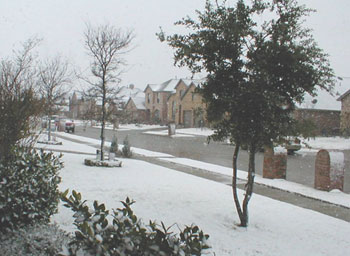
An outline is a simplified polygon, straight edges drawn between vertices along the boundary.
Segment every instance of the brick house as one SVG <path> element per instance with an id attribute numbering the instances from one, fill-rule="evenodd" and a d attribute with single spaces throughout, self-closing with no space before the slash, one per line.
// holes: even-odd
<path id="1" fill-rule="evenodd" d="M 305 120 L 313 122 L 315 126 L 315 130 L 313 132 L 315 136 L 324 136 L 337 135 L 339 134 L 340 120 L 340 111 L 336 110 L 315 109 L 307 108 L 297 108 L 293 114 L 295 119 L 299 121 Z"/>
<path id="2" fill-rule="evenodd" d="M 174 122 L 176 125 L 180 125 L 186 127 L 199 127 L 204 125 L 205 119 L 205 106 L 200 95 L 195 91 L 197 86 L 200 84 L 201 80 L 191 80 L 181 79 L 175 88 L 175 92 L 169 96 L 168 101 L 168 122 Z"/>
<path id="3" fill-rule="evenodd" d="M 340 129 L 343 134 L 350 135 L 350 90 L 348 90 L 337 99 L 339 101 L 341 101 L 341 105 L 340 124 Z"/>
<path id="4" fill-rule="evenodd" d="M 168 122 L 167 115 L 168 111 L 167 106 L 167 102 L 168 98 L 171 94 L 175 92 L 175 88 L 177 84 L 181 80 L 177 79 L 171 79 L 161 84 L 148 84 L 144 90 L 145 96 L 145 106 L 149 113 L 150 121 L 152 122 L 165 124 Z"/>
<path id="5" fill-rule="evenodd" d="M 74 92 L 72 96 L 69 100 L 69 112 L 66 117 L 69 117 L 73 119 L 82 119 L 86 118 L 90 116 L 89 118 L 93 119 L 96 111 L 96 103 L 94 99 L 85 99 L 82 97 L 78 98 L 78 96 L 76 92 Z"/>
<path id="6" fill-rule="evenodd" d="M 127 114 L 127 117 L 129 122 L 140 123 L 146 123 L 149 119 L 149 113 L 146 108 L 145 103 L 145 96 L 141 97 L 139 96 L 137 97 L 130 97 L 125 106 L 125 110 Z"/>
<path id="7" fill-rule="evenodd" d="M 203 119 L 203 105 L 201 96 L 197 93 L 195 91 L 196 86 L 200 84 L 200 80 L 180 79 L 171 79 L 161 84 L 148 84 L 145 90 L 145 106 L 149 113 L 150 121 L 165 124 L 173 122 L 177 125 L 183 125 L 187 127 L 192 127 L 196 125 L 196 120 L 199 125 L 200 121 L 196 119 L 200 118 Z"/>

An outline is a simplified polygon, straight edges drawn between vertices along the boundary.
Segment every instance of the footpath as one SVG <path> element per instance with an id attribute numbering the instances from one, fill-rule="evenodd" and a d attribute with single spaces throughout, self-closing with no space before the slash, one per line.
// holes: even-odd
<path id="1" fill-rule="evenodd" d="M 292 184 L 286 181 L 264 179 L 261 177 L 256 177 L 254 187 L 254 193 L 287 203 L 322 213 L 345 221 L 350 222 L 350 195 L 341 192 L 335 193 L 319 191 L 297 184 Z M 230 168 L 213 165 L 187 159 L 186 160 L 177 158 L 171 155 L 134 148 L 132 148 L 133 152 L 133 158 L 144 161 L 178 171 L 231 186 L 232 177 L 230 174 Z M 98 149 L 99 147 L 98 141 L 84 137 L 67 134 L 56 133 L 56 136 L 62 139 L 92 147 Z M 238 189 L 244 189 L 246 172 L 240 171 L 238 177 Z M 66 150 L 54 148 L 47 148 L 50 150 L 60 152 L 95 155 L 92 153 L 70 150 Z"/>

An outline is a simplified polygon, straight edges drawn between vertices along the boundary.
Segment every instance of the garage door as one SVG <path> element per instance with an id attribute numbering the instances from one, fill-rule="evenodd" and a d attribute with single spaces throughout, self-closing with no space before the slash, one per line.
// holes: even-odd
<path id="1" fill-rule="evenodd" d="M 192 121 L 193 119 L 192 114 L 192 110 L 186 110 L 183 112 L 184 124 L 184 125 L 186 128 L 191 127 L 192 127 Z"/>

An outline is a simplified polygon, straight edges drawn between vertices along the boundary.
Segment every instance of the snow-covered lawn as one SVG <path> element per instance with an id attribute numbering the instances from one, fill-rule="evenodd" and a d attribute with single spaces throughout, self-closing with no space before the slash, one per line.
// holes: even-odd
<path id="1" fill-rule="evenodd" d="M 293 182 L 279 179 L 270 179 L 262 178 L 262 176 L 256 174 L 255 178 L 255 182 L 264 185 L 299 194 L 308 197 L 348 207 L 350 207 L 350 195 L 339 191 L 330 192 L 322 191 Z M 232 176 L 232 169 L 230 168 L 213 164 L 207 163 L 185 158 L 177 158 L 171 155 L 163 153 L 146 150 L 132 147 L 132 152 L 149 157 L 155 157 L 166 161 L 202 169 L 212 172 Z M 76 151 L 86 153 L 95 153 L 96 149 L 91 147 L 59 138 L 57 140 L 63 142 L 62 146 L 45 145 L 45 148 L 54 150 L 56 149 Z M 86 143 L 90 143 L 92 145 L 99 145 L 99 140 L 88 138 L 66 133 L 60 133 L 63 137 L 79 140 Z M 245 180 L 247 179 L 247 173 L 238 169 L 238 178 Z M 110 142 L 106 142 L 106 146 L 110 144 Z M 123 145 L 119 145 L 120 149 Z"/>
<path id="2" fill-rule="evenodd" d="M 123 159 L 123 168 L 109 168 L 87 167 L 82 164 L 85 156 L 73 154 L 65 154 L 63 158 L 65 165 L 64 169 L 60 172 L 62 179 L 60 190 L 74 189 L 82 193 L 84 199 L 92 200 L 96 199 L 100 202 L 104 202 L 108 208 L 116 208 L 122 206 L 119 202 L 128 196 L 137 201 L 133 208 L 136 214 L 146 222 L 150 219 L 164 221 L 167 226 L 177 223 L 181 226 L 194 223 L 200 226 L 210 237 L 209 241 L 216 255 L 341 255 L 346 255 L 350 250 L 350 223 L 343 221 L 318 213 L 257 195 L 253 195 L 250 204 L 250 224 L 248 228 L 240 228 L 235 225 L 238 221 L 232 199 L 231 187 L 137 160 Z M 72 223 L 72 212 L 60 205 L 59 213 L 51 219 L 68 231 L 74 230 Z M 175 226 L 174 231 L 178 230 Z"/>
<path id="3" fill-rule="evenodd" d="M 338 137 L 317 137 L 313 139 L 304 140 L 301 142 L 304 142 L 308 144 L 313 149 L 318 149 L 337 150 L 350 150 L 350 138 Z"/>

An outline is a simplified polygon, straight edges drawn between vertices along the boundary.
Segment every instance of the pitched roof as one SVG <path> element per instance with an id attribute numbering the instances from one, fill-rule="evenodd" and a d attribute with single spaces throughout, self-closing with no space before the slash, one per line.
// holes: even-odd
<path id="1" fill-rule="evenodd" d="M 141 97 L 137 96 L 139 97 L 130 97 L 128 101 L 127 102 L 128 105 L 130 101 L 134 102 L 134 104 L 136 107 L 136 109 L 141 110 L 146 110 L 145 103 L 145 97 Z"/>
<path id="2" fill-rule="evenodd" d="M 203 79 L 171 79 L 159 84 L 148 84 L 145 89 L 144 91 L 146 91 L 147 88 L 149 88 L 154 92 L 167 92 L 174 93 L 176 92 L 176 88 L 180 81 L 183 81 L 186 86 L 189 87 L 192 83 L 197 86 L 199 86 L 202 81 L 203 83 Z"/>
<path id="3" fill-rule="evenodd" d="M 146 110 L 145 103 L 145 97 L 134 97 L 136 98 L 132 98 L 137 109 L 142 110 Z"/>
<path id="4" fill-rule="evenodd" d="M 347 96 L 350 94 L 350 89 L 347 91 L 339 97 L 338 97 L 337 101 L 341 101 Z"/>

